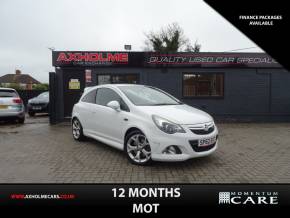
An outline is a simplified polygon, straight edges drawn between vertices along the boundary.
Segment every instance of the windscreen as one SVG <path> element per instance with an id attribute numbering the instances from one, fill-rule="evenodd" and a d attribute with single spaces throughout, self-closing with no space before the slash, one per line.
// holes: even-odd
<path id="1" fill-rule="evenodd" d="M 40 98 L 49 98 L 49 92 L 45 92 L 43 93 L 42 93 L 39 95 L 37 96 Z"/>
<path id="2" fill-rule="evenodd" d="M 147 106 L 168 105 L 174 105 L 181 104 L 181 102 L 176 99 L 172 97 L 168 94 L 155 88 L 146 86 L 119 86 L 120 89 L 127 97 L 132 103 L 138 106 Z"/>

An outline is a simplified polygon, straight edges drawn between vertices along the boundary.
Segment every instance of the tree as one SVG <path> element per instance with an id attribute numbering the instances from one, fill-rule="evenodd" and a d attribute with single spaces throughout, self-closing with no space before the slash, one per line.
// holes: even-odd
<path id="1" fill-rule="evenodd" d="M 188 44 L 185 50 L 187 52 L 200 52 L 201 46 L 197 41 L 193 44 L 195 45 L 193 46 L 190 44 Z"/>
<path id="2" fill-rule="evenodd" d="M 2 85 L 2 87 L 15 89 L 16 90 L 24 90 L 24 88 L 18 83 L 11 83 L 8 85 Z"/>
<path id="3" fill-rule="evenodd" d="M 151 31 L 149 34 L 145 34 L 146 38 L 147 38 L 145 42 L 145 50 L 149 51 L 162 52 L 176 52 L 180 51 L 195 52 L 199 52 L 201 47 L 201 45 L 197 43 L 197 40 L 193 46 L 192 46 L 189 39 L 184 35 L 184 32 L 182 28 L 176 23 L 171 23 L 173 24 L 169 24 L 166 28 L 162 28 L 159 32 L 155 32 Z"/>
<path id="4" fill-rule="evenodd" d="M 50 86 L 46 83 L 41 83 L 43 84 L 34 84 L 32 88 L 34 89 L 32 90 L 40 90 L 47 91 L 49 87 Z"/>

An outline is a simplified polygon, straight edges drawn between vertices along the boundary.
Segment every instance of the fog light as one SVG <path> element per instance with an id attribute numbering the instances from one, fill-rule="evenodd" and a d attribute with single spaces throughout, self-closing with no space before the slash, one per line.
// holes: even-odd
<path id="1" fill-rule="evenodd" d="M 182 153 L 180 149 L 179 150 L 178 146 L 172 145 L 170 146 L 169 146 L 161 153 L 166 154 L 181 154 Z"/>

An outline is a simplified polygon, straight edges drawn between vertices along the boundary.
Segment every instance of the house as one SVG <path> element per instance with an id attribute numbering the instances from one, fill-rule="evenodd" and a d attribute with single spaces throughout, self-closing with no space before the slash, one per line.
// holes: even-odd
<path id="1" fill-rule="evenodd" d="M 15 73 L 16 74 L 7 74 L 3 76 L 0 77 L 0 86 L 4 87 L 8 87 L 14 85 L 18 85 L 23 89 L 28 90 L 32 90 L 33 85 L 38 84 L 40 84 L 40 82 L 35 79 L 28 74 L 22 74 L 20 70 L 16 70 Z"/>

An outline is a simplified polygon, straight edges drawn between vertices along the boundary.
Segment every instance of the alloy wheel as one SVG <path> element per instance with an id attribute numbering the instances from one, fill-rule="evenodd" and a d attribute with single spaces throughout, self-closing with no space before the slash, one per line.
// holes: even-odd
<path id="1" fill-rule="evenodd" d="M 72 130 L 73 136 L 75 139 L 79 139 L 81 135 L 81 127 L 79 122 L 76 118 L 75 120 L 73 120 L 72 126 Z"/>
<path id="2" fill-rule="evenodd" d="M 151 157 L 151 149 L 148 141 L 145 135 L 138 133 L 139 134 L 135 134 L 130 137 L 127 142 L 127 151 L 128 155 L 131 159 L 132 160 L 137 163 L 145 163 L 149 161 Z"/>

